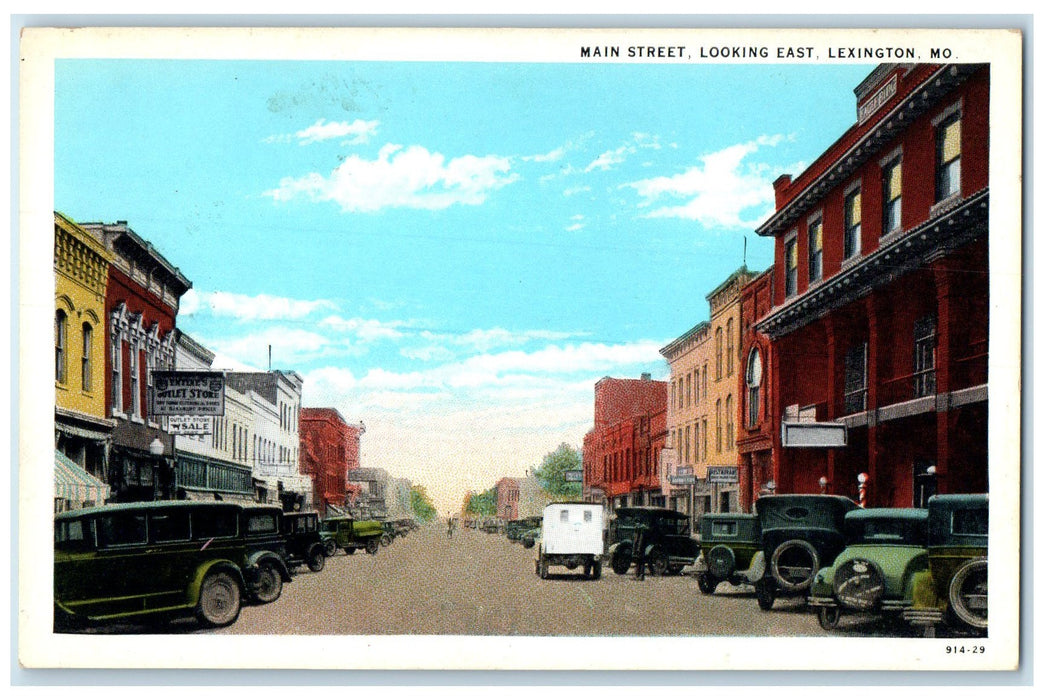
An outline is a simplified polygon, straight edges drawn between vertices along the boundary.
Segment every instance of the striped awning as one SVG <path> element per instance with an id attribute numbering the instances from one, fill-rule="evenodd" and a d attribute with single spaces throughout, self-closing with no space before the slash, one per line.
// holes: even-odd
<path id="1" fill-rule="evenodd" d="M 89 502 L 102 503 L 108 498 L 111 492 L 109 485 L 91 475 L 61 452 L 56 449 L 55 454 L 55 497 L 72 502 L 77 505 Z"/>

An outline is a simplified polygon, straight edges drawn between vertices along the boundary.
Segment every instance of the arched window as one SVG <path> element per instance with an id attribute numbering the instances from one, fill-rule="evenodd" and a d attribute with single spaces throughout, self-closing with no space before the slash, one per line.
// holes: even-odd
<path id="1" fill-rule="evenodd" d="M 722 377 L 722 356 L 723 350 L 722 329 L 719 327 L 715 329 L 715 379 L 719 381 Z"/>
<path id="2" fill-rule="evenodd" d="M 85 322 L 82 326 L 81 384 L 83 392 L 90 392 L 92 388 L 92 357 L 93 329 L 90 323 Z"/>
<path id="3" fill-rule="evenodd" d="M 734 338 L 734 320 L 730 318 L 727 322 L 727 326 L 726 337 L 727 341 L 726 356 L 726 370 L 728 376 L 732 376 L 734 372 L 734 355 L 735 351 Z"/>
<path id="4" fill-rule="evenodd" d="M 730 394 L 726 397 L 725 408 L 726 432 L 726 449 L 731 450 L 734 446 L 734 426 L 735 426 L 732 395 Z"/>
<path id="5" fill-rule="evenodd" d="M 716 401 L 715 410 L 715 435 L 716 451 L 719 455 L 723 450 L 722 434 L 722 403 L 720 398 Z"/>
<path id="6" fill-rule="evenodd" d="M 747 389 L 747 427 L 752 428 L 757 426 L 760 414 L 760 386 L 762 381 L 763 369 L 759 349 L 754 346 L 748 357 L 745 381 Z"/>
<path id="7" fill-rule="evenodd" d="M 56 310 L 55 321 L 55 376 L 57 383 L 66 384 L 66 363 L 67 341 L 67 315 L 62 309 Z"/>

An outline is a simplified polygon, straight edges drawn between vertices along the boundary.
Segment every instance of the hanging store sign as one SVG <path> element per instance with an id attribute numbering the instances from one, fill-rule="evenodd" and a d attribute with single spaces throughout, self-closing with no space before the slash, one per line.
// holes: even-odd
<path id="1" fill-rule="evenodd" d="M 679 466 L 676 471 L 678 476 L 692 476 L 694 472 L 692 466 Z"/>
<path id="2" fill-rule="evenodd" d="M 695 485 L 696 481 L 696 477 L 693 475 L 673 475 L 668 479 L 672 485 Z"/>
<path id="3" fill-rule="evenodd" d="M 168 417 L 168 425 L 167 432 L 172 435 L 195 436 L 204 436 L 213 434 L 213 424 L 211 416 L 199 416 L 181 415 Z"/>
<path id="4" fill-rule="evenodd" d="M 739 482 L 739 471 L 737 466 L 712 466 L 708 468 L 708 482 L 714 484 L 735 484 Z"/>
<path id="5" fill-rule="evenodd" d="M 812 423 L 808 422 L 794 423 L 783 422 L 782 427 L 782 443 L 784 447 L 813 448 L 843 447 L 847 445 L 847 431 L 844 423 Z"/>
<path id="6" fill-rule="evenodd" d="M 192 371 L 152 371 L 153 384 L 150 399 L 150 416 L 207 416 L 224 415 L 224 375 L 220 372 Z"/>
<path id="7" fill-rule="evenodd" d="M 564 480 L 567 482 L 583 482 L 583 470 L 568 470 L 564 472 Z"/>

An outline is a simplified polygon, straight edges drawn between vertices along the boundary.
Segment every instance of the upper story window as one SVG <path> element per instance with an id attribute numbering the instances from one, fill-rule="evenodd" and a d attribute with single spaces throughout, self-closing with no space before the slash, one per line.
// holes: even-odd
<path id="1" fill-rule="evenodd" d="M 726 374 L 731 377 L 734 373 L 734 355 L 735 351 L 734 338 L 734 320 L 730 318 L 727 322 L 726 331 Z"/>
<path id="2" fill-rule="evenodd" d="M 861 189 L 857 187 L 845 195 L 844 202 L 844 259 L 847 260 L 861 253 Z"/>
<path id="3" fill-rule="evenodd" d="M 936 125 L 935 160 L 936 171 L 935 178 L 935 197 L 936 203 L 959 193 L 960 189 L 961 133 L 961 115 L 959 109 L 955 110 L 948 114 Z"/>
<path id="4" fill-rule="evenodd" d="M 810 283 L 818 281 L 822 279 L 823 263 L 823 227 L 821 217 L 809 222 L 808 229 L 808 265 L 809 279 Z"/>
<path id="5" fill-rule="evenodd" d="M 112 379 L 111 382 L 111 407 L 114 414 L 122 413 L 123 404 L 122 381 L 122 343 L 118 335 L 113 338 L 110 348 L 111 356 Z"/>
<path id="6" fill-rule="evenodd" d="M 914 327 L 914 370 L 913 381 L 914 397 L 928 396 L 934 394 L 936 390 L 935 374 L 936 324 L 934 316 L 926 316 L 916 321 Z"/>
<path id="7" fill-rule="evenodd" d="M 748 357 L 746 376 L 747 398 L 747 424 L 750 429 L 757 426 L 760 413 L 760 392 L 763 369 L 759 350 L 755 346 Z"/>
<path id="8" fill-rule="evenodd" d="M 897 156 L 885 164 L 882 169 L 882 235 L 898 230 L 901 226 L 901 213 L 902 163 L 901 156 Z"/>
<path id="9" fill-rule="evenodd" d="M 723 451 L 722 416 L 722 403 L 720 398 L 716 401 L 715 410 L 715 439 L 716 451 L 719 455 Z"/>
<path id="10" fill-rule="evenodd" d="M 867 409 L 867 387 L 868 383 L 867 344 L 863 342 L 853 347 L 845 354 L 845 366 L 844 402 L 846 414 L 857 413 Z"/>
<path id="11" fill-rule="evenodd" d="M 131 388 L 131 403 L 132 415 L 135 417 L 141 417 L 141 409 L 140 394 L 141 396 L 139 369 L 139 350 L 136 343 L 132 342 L 130 345 L 129 362 L 129 372 Z"/>
<path id="12" fill-rule="evenodd" d="M 82 343 L 81 366 L 81 383 L 83 392 L 90 392 L 92 388 L 91 376 L 92 372 L 92 357 L 93 329 L 91 325 L 85 322 L 82 326 Z"/>
<path id="13" fill-rule="evenodd" d="M 55 317 L 55 373 L 56 381 L 62 384 L 66 383 L 67 327 L 67 316 L 65 312 L 57 309 Z"/>
<path id="14" fill-rule="evenodd" d="M 699 404 L 700 398 L 700 374 L 698 369 L 693 371 L 693 376 L 694 380 L 693 385 L 694 402 Z"/>
<path id="15" fill-rule="evenodd" d="M 797 294 L 797 243 L 796 236 L 785 242 L 784 246 L 785 290 L 785 296 L 789 297 Z"/>
<path id="16" fill-rule="evenodd" d="M 715 329 L 715 380 L 720 380 L 722 377 L 722 361 L 723 347 L 722 330 L 720 326 Z"/>

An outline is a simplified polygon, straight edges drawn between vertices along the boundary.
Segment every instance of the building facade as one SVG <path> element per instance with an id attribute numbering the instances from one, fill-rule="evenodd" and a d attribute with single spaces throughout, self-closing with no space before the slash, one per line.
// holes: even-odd
<path id="1" fill-rule="evenodd" d="M 772 306 L 773 267 L 743 286 L 741 293 L 740 350 L 741 370 L 736 391 L 740 413 L 736 416 L 739 489 L 739 506 L 742 511 L 749 512 L 758 495 L 772 493 L 775 488 L 772 454 L 775 434 L 780 431 L 780 417 L 772 414 L 770 400 L 774 393 L 768 368 L 772 362 L 773 347 L 767 336 L 756 329 L 757 320 L 767 315 Z"/>
<path id="2" fill-rule="evenodd" d="M 180 434 L 174 436 L 176 469 L 177 497 L 181 499 L 244 502 L 257 502 L 250 457 L 244 447 L 250 443 L 242 437 L 245 429 L 254 424 L 251 398 L 226 384 L 224 388 L 224 415 L 209 417 L 205 422 L 210 431 L 199 434 Z M 175 369 L 191 371 L 211 371 L 215 354 L 179 330 L 175 353 Z"/>
<path id="3" fill-rule="evenodd" d="M 181 296 L 191 287 L 191 282 L 147 241 L 134 232 L 124 220 L 113 224 L 95 223 L 81 224 L 111 255 L 105 300 L 106 333 L 105 372 L 105 389 L 108 417 L 114 421 L 108 478 L 115 501 L 151 500 L 174 497 L 174 466 L 173 443 L 162 418 L 150 416 L 148 404 L 153 371 L 174 369 L 175 322 Z"/>
<path id="4" fill-rule="evenodd" d="M 301 474 L 312 478 L 314 501 L 313 507 L 325 516 L 330 505 L 341 510 L 346 506 L 346 487 L 349 464 L 349 442 L 354 443 L 357 451 L 358 437 L 354 431 L 350 432 L 348 424 L 338 411 L 332 408 L 302 408 L 300 414 L 300 464 Z"/>
<path id="5" fill-rule="evenodd" d="M 519 519 L 519 504 L 521 495 L 518 478 L 502 477 L 495 485 L 497 500 L 496 517 L 505 522 Z"/>
<path id="6" fill-rule="evenodd" d="M 109 455 L 115 421 L 108 417 L 105 388 L 106 315 L 105 302 L 111 255 L 100 242 L 70 219 L 55 211 L 54 222 L 55 321 L 55 449 L 76 466 L 98 480 L 107 483 Z M 110 492 L 85 489 L 86 499 L 60 499 L 69 503 L 55 503 L 58 509 L 95 504 Z"/>
<path id="7" fill-rule="evenodd" d="M 652 380 L 648 373 L 637 380 L 605 377 L 595 384 L 595 412 L 594 428 L 585 435 L 583 446 L 583 495 L 585 500 L 604 503 L 612 507 L 631 505 L 666 505 L 666 495 L 662 493 L 659 472 L 661 453 L 666 443 L 666 429 L 668 390 L 668 382 Z"/>
<path id="8" fill-rule="evenodd" d="M 857 122 L 795 180 L 785 174 L 775 181 L 776 211 L 757 231 L 776 240 L 771 309 L 753 326 L 772 345 L 765 367 L 770 380 L 769 410 L 781 423 L 843 425 L 847 431 L 842 445 L 813 447 L 772 434 L 772 479 L 778 492 L 835 493 L 850 496 L 872 506 L 920 506 L 933 493 L 987 491 L 987 380 L 989 300 L 988 233 L 989 67 L 981 65 L 882 64 L 855 89 Z M 755 333 L 744 350 L 744 375 L 758 341 Z"/>

